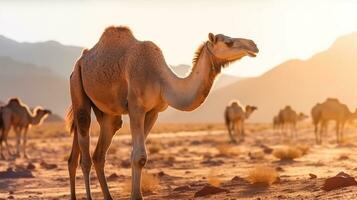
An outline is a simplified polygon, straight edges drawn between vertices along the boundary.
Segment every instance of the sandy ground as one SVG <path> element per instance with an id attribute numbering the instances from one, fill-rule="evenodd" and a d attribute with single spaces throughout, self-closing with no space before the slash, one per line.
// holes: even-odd
<path id="1" fill-rule="evenodd" d="M 351 127 L 346 130 L 345 137 L 349 139 L 342 145 L 335 145 L 335 135 L 331 132 L 322 145 L 314 145 L 312 127 L 300 129 L 298 138 L 289 143 L 309 145 L 310 149 L 307 154 L 293 161 L 287 162 L 280 161 L 271 154 L 262 154 L 265 156 L 254 159 L 250 155 L 262 151 L 261 145 L 263 144 L 274 149 L 285 144 L 279 135 L 270 129 L 257 129 L 253 131 L 249 131 L 244 142 L 234 146 L 236 153 L 232 155 L 222 155 L 218 147 L 227 144 L 228 138 L 226 131 L 209 131 L 151 134 L 148 140 L 149 158 L 145 171 L 158 177 L 159 183 L 155 191 L 143 193 L 147 200 L 172 199 L 288 199 L 357 199 L 357 186 L 347 187 L 327 192 L 320 190 L 325 178 L 333 176 L 342 171 L 354 176 L 357 172 L 357 155 L 356 136 L 357 129 Z M 29 141 L 29 159 L 19 158 L 0 161 L 0 172 L 4 173 L 9 168 L 15 171 L 23 171 L 25 176 L 34 176 L 25 178 L 21 177 L 0 177 L 0 199 L 69 199 L 69 184 L 66 161 L 71 147 L 71 139 L 68 135 L 59 137 L 34 138 Z M 130 177 L 130 168 L 129 163 L 130 153 L 130 136 L 117 134 L 114 139 L 108 153 L 106 168 L 106 173 L 111 192 L 114 199 L 129 199 L 128 184 Z M 261 187 L 253 186 L 245 180 L 249 171 L 259 165 L 266 165 L 278 169 L 280 180 L 268 187 Z M 194 198 L 194 194 L 209 183 L 213 179 L 218 180 L 220 187 L 228 191 L 217 194 Z M 93 168 L 91 176 L 91 185 L 94 199 L 103 199 L 99 184 Z M 80 168 L 77 170 L 77 199 L 85 199 L 84 185 Z M 29 163 L 34 164 L 34 169 L 26 169 Z M 92 151 L 97 138 L 92 137 Z M 317 175 L 317 179 L 311 179 L 309 173 Z M 178 191 L 176 187 L 187 186 Z"/>

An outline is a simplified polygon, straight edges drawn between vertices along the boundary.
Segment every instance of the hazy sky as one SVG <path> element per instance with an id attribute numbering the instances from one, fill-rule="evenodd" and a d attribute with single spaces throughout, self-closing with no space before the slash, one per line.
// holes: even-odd
<path id="1" fill-rule="evenodd" d="M 232 74 L 240 76 L 252 76 L 259 75 L 285 60 L 292 58 L 306 59 L 315 53 L 329 47 L 337 37 L 357 30 L 357 1 L 329 0 L 241 0 L 201 0 L 197 1 L 183 0 L 172 1 L 162 0 L 100 1 L 78 0 L 69 1 L 52 0 L 45 1 L 23 0 L 12 0 L 6 1 L 0 0 L 0 34 L 19 41 L 28 41 L 33 42 L 49 40 L 56 40 L 64 44 L 78 45 L 86 47 L 91 47 L 95 44 L 105 27 L 112 25 L 127 25 L 132 29 L 136 37 L 141 40 L 151 40 L 160 46 L 169 64 L 190 64 L 195 50 L 206 39 L 209 32 L 225 34 L 229 36 L 249 38 L 256 42 L 260 50 L 259 55 L 254 59 L 246 58 L 230 67 L 226 72 Z"/>

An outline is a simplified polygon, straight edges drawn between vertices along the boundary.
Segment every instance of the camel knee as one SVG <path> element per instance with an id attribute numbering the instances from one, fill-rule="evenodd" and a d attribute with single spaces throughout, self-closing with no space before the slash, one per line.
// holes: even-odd
<path id="1" fill-rule="evenodd" d="M 104 167 L 105 163 L 105 159 L 104 155 L 102 155 L 98 153 L 96 152 L 98 151 L 95 151 L 92 158 L 93 163 L 95 167 Z"/>
<path id="2" fill-rule="evenodd" d="M 77 122 L 80 134 L 83 136 L 87 133 L 90 125 L 90 113 L 86 110 L 82 109 L 77 112 Z"/>
<path id="3" fill-rule="evenodd" d="M 71 153 L 67 161 L 68 167 L 68 169 L 72 171 L 73 170 L 77 169 L 78 165 L 78 160 L 75 158 L 74 157 L 72 153 Z"/>
<path id="4" fill-rule="evenodd" d="M 145 166 L 146 163 L 148 158 L 145 150 L 143 151 L 135 151 L 135 149 L 132 153 L 132 165 L 137 166 L 141 168 Z"/>
<path id="5" fill-rule="evenodd" d="M 81 158 L 80 163 L 81 167 L 84 172 L 89 173 L 92 166 L 92 161 L 89 159 L 85 159 Z"/>

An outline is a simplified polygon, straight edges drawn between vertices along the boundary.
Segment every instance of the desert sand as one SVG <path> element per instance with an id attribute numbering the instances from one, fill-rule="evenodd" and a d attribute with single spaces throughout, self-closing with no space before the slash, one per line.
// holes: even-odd
<path id="1" fill-rule="evenodd" d="M 167 127 L 163 133 L 153 133 L 149 135 L 147 148 L 149 153 L 149 161 L 144 170 L 148 177 L 145 184 L 148 191 L 144 191 L 144 196 L 146 200 L 178 199 L 292 199 L 357 199 L 357 186 L 351 186 L 326 192 L 321 188 L 326 178 L 331 177 L 342 171 L 353 176 L 357 173 L 357 155 L 353 153 L 357 150 L 356 136 L 357 127 L 350 125 L 346 129 L 345 140 L 342 145 L 337 145 L 332 127 L 322 145 L 315 145 L 313 130 L 310 125 L 301 127 L 295 140 L 282 139 L 280 135 L 271 129 L 271 125 L 255 124 L 247 126 L 247 135 L 245 141 L 234 145 L 229 143 L 227 131 L 220 126 L 207 126 L 211 129 L 196 131 L 188 131 L 190 125 L 185 125 L 185 131 L 172 133 Z M 69 181 L 67 169 L 67 159 L 70 152 L 72 137 L 65 131 L 64 124 L 46 125 L 46 129 L 34 127 L 31 131 L 28 146 L 29 159 L 10 157 L 6 160 L 0 160 L 0 199 L 69 199 Z M 115 199 L 129 199 L 130 186 L 130 135 L 118 131 L 108 152 L 106 168 L 106 172 L 111 193 Z M 271 186 L 253 185 L 247 181 L 248 172 L 258 166 L 267 166 L 276 170 L 278 177 Z M 290 161 L 281 161 L 269 151 L 287 145 L 303 146 L 307 154 Z M 208 185 L 214 185 L 223 190 L 216 194 L 199 197 L 195 197 L 196 192 Z M 91 184 L 94 199 L 103 199 L 94 169 L 92 169 Z M 85 199 L 85 193 L 81 170 L 79 166 L 77 173 L 77 199 Z M 93 133 L 91 150 L 93 151 L 97 137 Z M 14 147 L 13 137 L 10 141 Z"/>

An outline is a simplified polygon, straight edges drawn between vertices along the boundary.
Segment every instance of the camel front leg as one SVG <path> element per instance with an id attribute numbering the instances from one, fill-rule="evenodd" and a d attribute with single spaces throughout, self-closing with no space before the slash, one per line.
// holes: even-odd
<path id="1" fill-rule="evenodd" d="M 297 127 L 296 123 L 293 123 L 292 127 L 293 126 L 292 128 L 293 130 L 293 138 L 296 139 L 297 139 Z"/>
<path id="2" fill-rule="evenodd" d="M 340 140 L 342 141 L 339 141 L 343 143 L 344 141 L 344 134 L 345 126 L 345 122 L 343 122 L 341 123 L 340 132 Z"/>
<path id="3" fill-rule="evenodd" d="M 326 132 L 326 126 L 327 128 L 326 123 L 324 120 L 320 125 L 320 129 L 319 140 L 319 144 L 322 144 L 322 138 L 325 134 L 323 133 Z"/>
<path id="4" fill-rule="evenodd" d="M 20 157 L 21 141 L 21 130 L 22 129 L 18 128 L 13 129 L 15 130 L 16 138 L 16 157 Z"/>
<path id="5" fill-rule="evenodd" d="M 230 139 L 231 142 L 233 143 L 237 143 L 237 142 L 234 136 L 235 128 L 235 123 L 231 121 L 229 121 L 227 126 L 228 132 Z"/>
<path id="6" fill-rule="evenodd" d="M 145 122 L 144 129 L 145 139 L 146 139 L 151 130 L 155 123 L 158 117 L 158 112 L 157 112 L 153 110 L 153 111 L 148 112 L 145 116 L 145 120 L 144 124 Z"/>
<path id="7" fill-rule="evenodd" d="M 93 161 L 94 165 L 101 188 L 105 200 L 112 200 L 108 187 L 104 169 L 105 165 L 107 151 L 110 146 L 112 139 L 115 134 L 116 131 L 120 129 L 122 125 L 122 121 L 121 116 L 111 116 L 104 114 L 100 122 L 99 121 L 100 127 L 100 133 L 97 145 L 95 150 L 93 154 Z"/>
<path id="8" fill-rule="evenodd" d="M 28 156 L 26 152 L 27 138 L 28 127 L 26 127 L 23 132 L 23 148 L 22 146 L 23 150 L 22 148 L 23 152 L 24 158 L 28 158 Z"/>
<path id="9" fill-rule="evenodd" d="M 129 107 L 130 126 L 131 130 L 132 138 L 132 153 L 131 157 L 132 173 L 132 183 L 131 200 L 139 200 L 143 199 L 141 189 L 141 177 L 142 169 L 145 165 L 147 161 L 147 156 L 145 142 L 145 127 L 144 129 L 145 114 L 143 110 L 135 107 Z"/>
<path id="10" fill-rule="evenodd" d="M 244 120 L 240 120 L 239 122 L 240 126 L 240 141 L 244 141 L 245 139 L 245 135 L 244 124 Z"/>
<path id="11" fill-rule="evenodd" d="M 340 144 L 341 141 L 340 136 L 340 123 L 338 122 L 336 122 L 336 140 L 337 144 Z"/>

